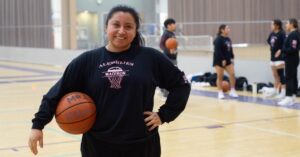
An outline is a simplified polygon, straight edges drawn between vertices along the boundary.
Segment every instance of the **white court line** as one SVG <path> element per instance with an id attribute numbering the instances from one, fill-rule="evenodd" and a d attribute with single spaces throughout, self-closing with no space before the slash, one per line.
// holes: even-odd
<path id="1" fill-rule="evenodd" d="M 185 114 L 182 114 L 182 116 L 190 117 L 204 120 L 207 120 L 223 124 L 227 125 L 225 124 L 229 123 L 230 125 L 234 125 L 245 128 L 252 129 L 260 131 L 269 133 L 277 135 L 286 136 L 287 136 L 300 139 L 300 136 L 294 134 L 286 133 L 288 132 L 279 131 L 271 129 L 267 129 L 251 126 L 249 125 L 236 123 L 232 122 L 228 122 L 222 121 L 215 119 L 201 116 Z"/>

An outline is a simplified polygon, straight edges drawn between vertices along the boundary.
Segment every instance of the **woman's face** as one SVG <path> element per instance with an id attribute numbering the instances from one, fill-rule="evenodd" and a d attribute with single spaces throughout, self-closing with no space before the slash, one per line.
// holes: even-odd
<path id="1" fill-rule="evenodd" d="M 276 30 L 276 26 L 273 21 L 271 24 L 271 30 L 274 31 Z"/>
<path id="2" fill-rule="evenodd" d="M 293 27 L 292 24 L 290 24 L 289 20 L 286 24 L 286 29 L 287 31 L 291 31 Z"/>
<path id="3" fill-rule="evenodd" d="M 114 15 L 110 18 L 106 27 L 106 31 L 109 43 L 108 42 L 108 46 L 112 52 L 113 51 L 118 52 L 123 51 L 129 48 L 131 43 L 136 35 L 137 30 L 136 29 L 136 24 L 133 17 L 130 13 L 126 12 L 120 12 L 122 11 L 112 14 Z"/>
<path id="4" fill-rule="evenodd" d="M 224 35 L 227 35 L 225 36 L 229 35 L 230 31 L 230 30 L 229 26 L 226 26 L 224 30 L 223 28 L 223 31 L 222 31 Z"/>

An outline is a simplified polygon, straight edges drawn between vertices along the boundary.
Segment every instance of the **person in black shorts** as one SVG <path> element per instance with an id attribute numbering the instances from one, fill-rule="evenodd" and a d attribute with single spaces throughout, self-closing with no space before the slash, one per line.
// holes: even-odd
<path id="1" fill-rule="evenodd" d="M 272 31 L 269 36 L 267 40 L 268 44 L 270 45 L 271 57 L 270 65 L 271 65 L 273 76 L 275 81 L 274 82 L 275 91 L 272 93 L 266 96 L 276 96 L 277 99 L 280 99 L 284 97 L 286 92 L 285 85 L 285 79 L 284 70 L 285 64 L 283 55 L 282 50 L 283 44 L 285 37 L 285 33 L 282 28 L 282 24 L 281 20 L 277 19 L 276 19 L 272 21 L 271 27 Z"/>
<path id="2" fill-rule="evenodd" d="M 288 35 L 285 40 L 283 46 L 282 51 L 285 56 L 285 63 L 286 83 L 286 95 L 284 99 L 278 102 L 278 105 L 284 106 L 288 106 L 293 105 L 296 103 L 296 97 L 298 85 L 297 73 L 298 69 L 297 70 L 299 63 L 299 58 L 300 40 L 300 36 L 298 28 L 298 22 L 297 20 L 292 18 L 293 19 L 289 19 L 286 25 L 286 30 L 288 33 Z"/>
<path id="3" fill-rule="evenodd" d="M 222 84 L 224 73 L 226 70 L 229 75 L 230 86 L 231 88 L 229 95 L 234 98 L 236 98 L 239 96 L 236 94 L 235 87 L 235 79 L 234 66 L 233 62 L 234 56 L 233 52 L 231 39 L 228 37 L 230 30 L 229 26 L 223 24 L 219 26 L 219 28 L 217 36 L 214 41 L 214 42 L 213 67 L 215 68 L 217 75 L 218 99 L 224 99 L 224 94 L 222 90 Z"/>
<path id="4" fill-rule="evenodd" d="M 48 92 L 43 98 L 38 111 L 32 121 L 32 127 L 28 142 L 29 147 L 34 154 L 38 154 L 37 145 L 43 146 L 43 129 L 52 119 L 55 113 L 58 101 L 66 94 L 70 92 L 76 91 L 85 93 L 91 97 L 95 102 L 97 114 L 96 120 L 92 128 L 87 132 L 82 135 L 81 144 L 81 157 L 160 157 L 161 153 L 160 140 L 158 129 L 160 125 L 173 121 L 185 108 L 189 95 L 191 87 L 183 72 L 173 65 L 171 61 L 159 51 L 152 48 L 144 47 L 142 38 L 139 32 L 140 20 L 138 13 L 132 8 L 124 5 L 118 5 L 110 10 L 107 17 L 106 24 L 106 34 L 108 38 L 108 42 L 105 46 L 92 50 L 83 53 L 77 57 L 67 66 L 62 77 Z M 169 94 L 165 103 L 157 111 L 153 111 L 155 90 L 157 86 L 168 90 Z"/>

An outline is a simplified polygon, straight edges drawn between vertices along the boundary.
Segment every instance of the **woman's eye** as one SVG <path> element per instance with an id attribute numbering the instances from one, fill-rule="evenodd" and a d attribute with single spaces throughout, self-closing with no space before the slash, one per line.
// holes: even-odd
<path id="1" fill-rule="evenodd" d="M 119 25 L 120 24 L 116 23 L 111 24 L 115 27 L 119 27 Z"/>
<path id="2" fill-rule="evenodd" d="M 125 26 L 125 29 L 131 29 L 133 27 L 131 26 Z"/>

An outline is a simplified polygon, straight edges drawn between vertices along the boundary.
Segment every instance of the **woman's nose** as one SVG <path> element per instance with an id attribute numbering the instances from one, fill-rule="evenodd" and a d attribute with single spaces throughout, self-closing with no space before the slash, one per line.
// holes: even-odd
<path id="1" fill-rule="evenodd" d="M 119 31 L 117 32 L 120 34 L 125 34 L 126 32 L 125 28 L 124 27 L 120 27 Z"/>

